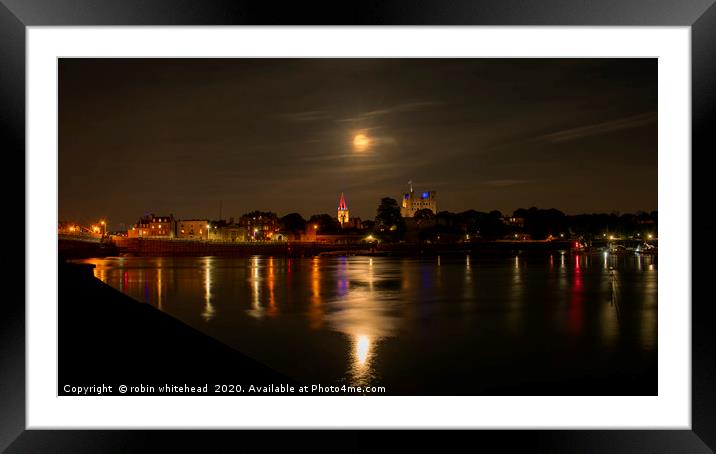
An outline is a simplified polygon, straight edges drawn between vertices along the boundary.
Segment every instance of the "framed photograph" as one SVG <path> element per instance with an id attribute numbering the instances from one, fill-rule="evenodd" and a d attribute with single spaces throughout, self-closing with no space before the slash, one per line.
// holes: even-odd
<path id="1" fill-rule="evenodd" d="M 692 298 L 692 276 L 704 271 L 691 263 L 692 227 L 692 160 L 714 146 L 709 120 L 716 89 L 716 8 L 710 2 L 539 2 L 379 3 L 348 15 L 306 4 L 277 9 L 235 2 L 130 4 L 1 0 L 0 17 L 5 156 L 21 156 L 26 173 L 23 294 L 7 300 L 3 328 L 1 445 L 11 453 L 53 448 L 73 452 L 155 450 L 177 435 L 162 429 L 358 429 L 336 437 L 362 437 L 370 429 L 479 429 L 460 434 L 501 443 L 510 450 L 662 452 L 711 452 L 715 444 L 714 343 L 708 325 L 714 312 L 707 298 Z M 261 437 L 261 432 L 221 432 L 222 443 Z M 306 432 L 292 432 L 279 449 L 290 449 Z M 178 435 L 203 446 L 206 431 Z"/>

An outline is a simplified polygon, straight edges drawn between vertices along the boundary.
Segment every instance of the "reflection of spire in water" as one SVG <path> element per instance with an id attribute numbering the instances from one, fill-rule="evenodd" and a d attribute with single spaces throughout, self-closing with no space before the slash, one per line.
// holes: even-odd
<path id="1" fill-rule="evenodd" d="M 215 315 L 215 310 L 211 302 L 211 260 L 208 256 L 204 260 L 205 279 L 204 282 L 205 291 L 204 300 L 205 298 L 204 308 L 201 315 L 206 321 L 210 321 Z"/>
<path id="2" fill-rule="evenodd" d="M 337 291 L 339 296 L 344 297 L 346 296 L 349 290 L 348 264 L 346 256 L 341 256 L 338 268 L 337 283 Z"/>

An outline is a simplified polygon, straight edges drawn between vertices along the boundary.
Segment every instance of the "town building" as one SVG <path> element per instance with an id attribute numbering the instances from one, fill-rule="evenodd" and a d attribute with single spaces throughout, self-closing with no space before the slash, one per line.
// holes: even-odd
<path id="1" fill-rule="evenodd" d="M 412 182 L 410 182 L 410 188 L 409 192 L 403 194 L 401 206 L 401 216 L 405 218 L 412 218 L 416 212 L 422 209 L 430 209 L 433 213 L 437 214 L 437 208 L 436 191 L 431 191 L 415 192 L 413 189 Z"/>
<path id="2" fill-rule="evenodd" d="M 338 207 L 337 216 L 338 221 L 341 227 L 347 226 L 350 221 L 350 214 L 343 193 L 341 194 Z"/>
<path id="3" fill-rule="evenodd" d="M 342 227 L 347 228 L 358 229 L 362 229 L 363 225 L 362 221 L 360 217 L 352 217 L 346 223 L 342 224 Z"/>
<path id="4" fill-rule="evenodd" d="M 176 223 L 173 216 L 174 215 L 164 216 L 156 216 L 152 214 L 149 224 L 149 236 L 165 238 L 175 238 Z"/>
<path id="5" fill-rule="evenodd" d="M 503 217 L 503 223 L 508 226 L 520 228 L 524 228 L 525 222 L 525 218 L 523 217 L 510 216 L 508 217 Z"/>
<path id="6" fill-rule="evenodd" d="M 242 216 L 239 221 L 239 225 L 246 228 L 249 240 L 256 241 L 270 241 L 274 233 L 280 230 L 280 225 L 279 220 L 276 214 L 271 212 L 267 212 L 253 211 Z"/>
<path id="7" fill-rule="evenodd" d="M 181 239 L 208 240 L 209 236 L 209 221 L 206 219 L 185 219 L 177 221 L 177 237 Z"/>
<path id="8" fill-rule="evenodd" d="M 128 237 L 131 238 L 145 237 L 156 238 L 175 238 L 176 222 L 171 214 L 167 216 L 159 216 L 152 214 L 141 217 L 138 221 L 128 232 Z"/>
<path id="9" fill-rule="evenodd" d="M 213 221 L 209 222 L 209 230 L 208 239 L 209 241 L 230 242 L 243 242 L 248 241 L 248 231 L 246 227 L 234 223 L 233 218 L 231 218 L 227 223 L 225 220 Z"/>
<path id="10" fill-rule="evenodd" d="M 171 238 L 175 238 L 175 221 L 172 215 L 166 216 L 157 216 L 152 214 L 141 217 L 138 221 L 128 232 L 128 237 L 148 237 Z"/>

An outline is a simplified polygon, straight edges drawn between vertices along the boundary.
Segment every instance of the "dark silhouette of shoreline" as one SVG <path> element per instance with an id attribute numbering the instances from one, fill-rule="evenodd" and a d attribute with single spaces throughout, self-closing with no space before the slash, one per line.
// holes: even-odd
<path id="1" fill-rule="evenodd" d="M 297 382 L 250 358 L 162 312 L 148 304 L 138 302 L 93 277 L 92 265 L 73 264 L 60 261 L 58 274 L 58 395 L 78 395 L 67 391 L 66 385 L 73 387 L 111 386 L 111 391 L 101 395 L 213 395 L 212 385 L 244 385 L 244 396 L 249 385 L 264 386 L 286 384 L 298 387 Z M 158 387 L 167 385 L 208 387 L 208 393 L 187 392 L 119 393 L 119 385 L 131 386 L 150 385 Z"/>

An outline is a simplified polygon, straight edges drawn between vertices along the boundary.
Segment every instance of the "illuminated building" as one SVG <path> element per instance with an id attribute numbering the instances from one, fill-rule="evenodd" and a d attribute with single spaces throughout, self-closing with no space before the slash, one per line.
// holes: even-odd
<path id="1" fill-rule="evenodd" d="M 166 216 L 156 216 L 152 214 L 149 224 L 149 236 L 155 237 L 174 238 L 175 236 L 175 229 L 176 223 L 172 215 Z"/>
<path id="2" fill-rule="evenodd" d="M 143 237 L 166 238 L 174 238 L 175 236 L 176 222 L 171 214 L 167 216 L 157 216 L 153 214 L 147 216 L 143 216 L 128 232 L 128 237 Z"/>
<path id="3" fill-rule="evenodd" d="M 177 221 L 177 237 L 185 239 L 202 239 L 204 240 L 208 239 L 208 227 L 209 221 L 206 219 L 188 219 L 186 220 L 181 220 Z"/>
<path id="4" fill-rule="evenodd" d="M 280 230 L 280 224 L 277 215 L 272 212 L 253 211 L 253 212 L 245 214 L 239 219 L 239 225 L 246 228 L 249 239 L 256 241 L 262 241 L 271 240 L 274 233 Z"/>
<path id="5" fill-rule="evenodd" d="M 525 223 L 525 218 L 523 217 L 519 217 L 512 216 L 508 217 L 503 217 L 503 222 L 505 225 L 523 228 Z"/>
<path id="6" fill-rule="evenodd" d="M 403 194 L 401 206 L 401 216 L 407 218 L 412 218 L 416 212 L 422 209 L 430 209 L 435 215 L 437 211 L 436 191 L 425 191 L 417 193 L 413 190 L 412 182 L 410 182 L 410 188 L 409 192 Z"/>
<path id="7" fill-rule="evenodd" d="M 341 193 L 338 207 L 337 216 L 338 221 L 342 227 L 348 224 L 350 220 L 349 211 L 343 193 Z"/>
<path id="8" fill-rule="evenodd" d="M 209 241 L 232 242 L 243 242 L 248 240 L 248 232 L 247 228 L 234 223 L 234 219 L 230 218 L 228 222 L 224 220 L 214 221 L 209 222 L 209 235 L 208 237 Z"/>

